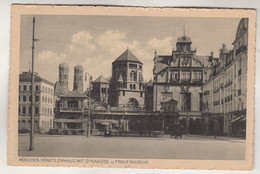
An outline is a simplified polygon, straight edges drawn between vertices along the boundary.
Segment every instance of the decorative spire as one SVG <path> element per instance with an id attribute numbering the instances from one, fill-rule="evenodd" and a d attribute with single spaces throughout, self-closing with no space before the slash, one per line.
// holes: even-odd
<path id="1" fill-rule="evenodd" d="M 185 36 L 185 25 L 183 25 L 183 36 Z"/>
<path id="2" fill-rule="evenodd" d="M 127 46 L 127 50 L 129 50 L 129 46 Z"/>
<path id="3" fill-rule="evenodd" d="M 29 74 L 31 70 L 30 69 L 30 60 L 29 63 Z"/>

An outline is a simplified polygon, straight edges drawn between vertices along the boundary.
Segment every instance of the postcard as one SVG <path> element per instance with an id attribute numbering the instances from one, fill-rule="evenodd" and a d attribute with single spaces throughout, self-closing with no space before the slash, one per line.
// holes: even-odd
<path id="1" fill-rule="evenodd" d="M 17 5 L 12 5 L 9 96 L 8 165 L 15 166 L 133 168 L 186 169 L 253 170 L 254 111 L 256 11 L 251 9 L 160 8 L 91 6 Z"/>

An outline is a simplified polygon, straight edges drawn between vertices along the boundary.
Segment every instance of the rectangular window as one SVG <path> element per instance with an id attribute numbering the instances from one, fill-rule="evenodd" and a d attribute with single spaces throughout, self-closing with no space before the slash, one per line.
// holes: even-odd
<path id="1" fill-rule="evenodd" d="M 39 96 L 35 96 L 35 102 L 38 102 L 39 100 Z"/>
<path id="2" fill-rule="evenodd" d="M 39 107 L 35 107 L 35 114 L 39 114 Z"/>
<path id="3" fill-rule="evenodd" d="M 30 91 L 32 90 L 32 86 L 30 84 L 30 89 L 29 87 Z"/>
<path id="4" fill-rule="evenodd" d="M 35 88 L 36 91 L 39 91 L 39 85 L 36 85 Z"/>
<path id="5" fill-rule="evenodd" d="M 29 96 L 29 100 L 31 103 L 32 99 L 32 96 Z"/>
<path id="6" fill-rule="evenodd" d="M 23 101 L 26 102 L 26 96 L 23 96 Z"/>
<path id="7" fill-rule="evenodd" d="M 24 105 L 22 112 L 24 114 L 26 114 L 26 107 Z"/>
<path id="8" fill-rule="evenodd" d="M 144 93 L 140 92 L 140 97 L 143 97 L 143 94 Z"/>
<path id="9" fill-rule="evenodd" d="M 25 84 L 23 87 L 24 92 L 25 91 L 27 90 L 27 86 Z"/>
<path id="10" fill-rule="evenodd" d="M 170 80 L 173 81 L 178 81 L 179 79 L 179 71 L 171 71 L 170 74 Z"/>
<path id="11" fill-rule="evenodd" d="M 32 108 L 30 106 L 29 108 L 29 114 L 33 113 L 32 112 Z"/>
<path id="12" fill-rule="evenodd" d="M 123 91 L 123 96 L 125 96 L 125 91 Z"/>
<path id="13" fill-rule="evenodd" d="M 191 81 L 190 80 L 190 71 L 182 71 L 181 74 L 181 80 L 185 82 Z"/>

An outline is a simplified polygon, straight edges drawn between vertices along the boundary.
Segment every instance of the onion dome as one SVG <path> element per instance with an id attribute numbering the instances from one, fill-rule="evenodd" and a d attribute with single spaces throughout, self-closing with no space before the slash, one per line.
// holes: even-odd
<path id="1" fill-rule="evenodd" d="M 59 65 L 59 69 L 69 69 L 69 67 L 67 63 L 63 63 Z"/>
<path id="2" fill-rule="evenodd" d="M 74 67 L 74 71 L 78 71 L 82 72 L 83 71 L 83 67 L 80 65 L 78 65 Z"/>

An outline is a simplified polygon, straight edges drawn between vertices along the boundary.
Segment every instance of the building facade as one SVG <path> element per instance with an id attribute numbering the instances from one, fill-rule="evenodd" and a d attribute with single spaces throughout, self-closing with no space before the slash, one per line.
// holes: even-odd
<path id="1" fill-rule="evenodd" d="M 35 132 L 39 133 L 43 133 L 47 132 L 53 127 L 54 107 L 54 85 L 53 83 L 46 80 L 37 75 L 35 75 L 35 84 L 34 88 L 35 92 L 35 128 Z M 31 103 L 32 99 L 31 94 L 32 87 L 31 86 L 31 72 L 23 72 L 23 73 L 19 75 L 19 110 L 18 123 L 19 129 L 18 127 L 19 132 L 24 133 L 30 131 L 31 119 L 31 111 L 32 113 Z"/>
<path id="2" fill-rule="evenodd" d="M 248 42 L 248 19 L 241 19 L 237 29 L 235 41 L 233 43 L 233 49 L 228 51 L 224 43 L 222 47 L 219 52 L 219 61 L 213 61 L 213 59 L 210 59 L 210 65 L 205 71 L 206 80 L 202 87 L 203 93 L 203 113 L 205 120 L 205 126 L 206 132 L 210 134 L 214 129 L 214 120 L 218 121 L 220 126 L 217 131 L 224 134 L 230 135 L 241 136 L 245 136 L 246 113 L 246 109 L 247 75 L 247 62 L 248 56 L 247 52 Z"/>
<path id="3" fill-rule="evenodd" d="M 84 101 L 87 97 L 80 92 L 76 90 L 74 91 L 69 91 L 65 94 L 61 96 L 60 95 L 59 106 L 55 111 L 55 123 L 54 127 L 62 134 L 82 134 L 87 131 L 86 130 L 87 122 L 87 118 L 85 114 L 84 116 L 84 110 L 85 106 Z"/>
<path id="4" fill-rule="evenodd" d="M 180 122 L 183 128 L 188 132 L 199 133 L 195 131 L 201 129 L 199 128 L 201 120 L 201 114 L 203 102 L 202 103 L 203 97 L 201 87 L 203 83 L 203 75 L 204 69 L 207 65 L 207 60 L 210 56 L 196 56 L 196 49 L 192 49 L 192 41 L 184 32 L 183 36 L 179 37 L 176 44 L 176 50 L 173 49 L 171 55 L 157 55 L 157 52 L 155 50 L 154 61 L 154 68 L 153 73 L 154 77 L 153 96 L 153 110 L 158 111 L 163 109 L 163 103 L 170 101 L 178 101 L 177 108 L 179 115 Z"/>
<path id="5" fill-rule="evenodd" d="M 110 95 L 110 99 L 109 102 L 111 106 L 124 107 L 143 108 L 144 106 L 144 99 L 145 95 L 144 91 L 143 68 L 143 64 L 128 48 L 124 53 L 117 58 L 112 64 L 112 75 L 110 91 L 111 91 Z"/>
<path id="6" fill-rule="evenodd" d="M 104 77 L 101 74 L 92 84 L 93 86 L 93 90 L 92 88 L 91 94 L 92 98 L 96 101 L 98 101 L 105 105 L 108 104 L 109 85 L 110 84 L 108 80 Z"/>

